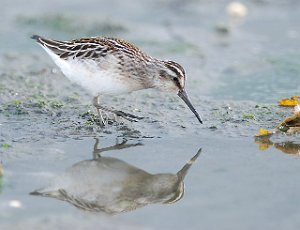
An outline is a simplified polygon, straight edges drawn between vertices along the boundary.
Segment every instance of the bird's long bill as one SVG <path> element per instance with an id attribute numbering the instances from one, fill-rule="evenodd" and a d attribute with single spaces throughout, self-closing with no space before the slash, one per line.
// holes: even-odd
<path id="1" fill-rule="evenodd" d="M 196 110 L 193 106 L 189 99 L 187 94 L 185 90 L 181 90 L 178 92 L 178 96 L 186 103 L 189 108 L 195 115 L 201 124 L 203 123 L 201 118 L 197 111 Z"/>

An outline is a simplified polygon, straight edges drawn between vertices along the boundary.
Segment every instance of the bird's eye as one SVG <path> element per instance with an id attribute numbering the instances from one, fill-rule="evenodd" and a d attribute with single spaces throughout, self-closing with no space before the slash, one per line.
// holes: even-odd
<path id="1" fill-rule="evenodd" d="M 173 80 L 179 89 L 180 88 L 181 88 L 180 82 L 178 77 L 174 77 Z"/>

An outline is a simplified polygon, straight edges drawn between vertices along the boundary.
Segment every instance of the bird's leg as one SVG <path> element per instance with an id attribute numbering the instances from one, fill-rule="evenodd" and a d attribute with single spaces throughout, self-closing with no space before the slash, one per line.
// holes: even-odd
<path id="1" fill-rule="evenodd" d="M 106 124 L 102 114 L 101 107 L 99 103 L 99 96 L 97 96 L 93 98 L 93 104 L 95 107 L 97 111 L 101 124 L 101 126 L 105 126 L 105 124 Z"/>
<path id="2" fill-rule="evenodd" d="M 109 122 L 109 114 L 105 111 L 104 110 L 105 117 L 104 115 L 105 123 L 106 124 L 110 123 Z"/>
<path id="3" fill-rule="evenodd" d="M 93 152 L 93 159 L 96 159 L 101 157 L 101 152 L 98 148 L 99 140 L 99 138 L 94 138 L 96 141 L 94 145 Z"/>
<path id="4" fill-rule="evenodd" d="M 136 122 L 141 119 L 143 119 L 143 117 L 140 117 L 127 113 L 121 111 L 108 108 L 103 106 L 99 104 L 99 96 L 95 96 L 93 100 L 93 104 L 97 110 L 100 118 L 103 125 L 105 125 L 105 122 L 102 116 L 101 111 L 101 110 L 104 111 L 110 112 L 118 116 L 122 117 L 127 120 Z"/>
<path id="5" fill-rule="evenodd" d="M 132 147 L 140 146 L 144 145 L 140 142 L 132 144 L 127 144 L 127 139 L 123 139 L 121 143 L 120 144 L 117 138 L 116 143 L 116 144 L 111 146 L 100 148 L 98 148 L 99 142 L 99 138 L 94 138 L 96 142 L 95 142 L 93 150 L 93 158 L 96 159 L 101 157 L 101 153 L 104 152 L 114 150 L 119 150 Z"/>
<path id="6" fill-rule="evenodd" d="M 119 117 L 114 113 L 113 112 L 114 120 L 116 123 L 116 125 L 120 125 L 121 123 Z"/>

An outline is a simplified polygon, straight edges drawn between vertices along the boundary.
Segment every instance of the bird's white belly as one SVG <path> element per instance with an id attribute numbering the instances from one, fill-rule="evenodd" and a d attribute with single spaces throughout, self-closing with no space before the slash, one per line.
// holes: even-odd
<path id="1" fill-rule="evenodd" d="M 94 95 L 94 96 L 103 94 L 114 95 L 126 93 L 133 91 L 135 87 L 130 87 L 130 84 L 117 72 L 111 69 L 105 70 L 101 70 L 99 67 L 88 64 L 89 63 L 70 62 L 60 70 L 72 81 L 86 89 Z"/>
<path id="2" fill-rule="evenodd" d="M 124 76 L 120 74 L 120 70 L 116 68 L 118 60 L 115 57 L 107 58 L 100 62 L 97 62 L 93 60 L 83 59 L 73 59 L 65 60 L 61 59 L 57 56 L 52 53 L 48 52 L 55 62 L 60 68 L 66 77 L 71 81 L 81 86 L 90 92 L 93 96 L 102 95 L 116 95 L 130 92 L 142 89 L 141 85 L 129 78 L 125 78 Z"/>

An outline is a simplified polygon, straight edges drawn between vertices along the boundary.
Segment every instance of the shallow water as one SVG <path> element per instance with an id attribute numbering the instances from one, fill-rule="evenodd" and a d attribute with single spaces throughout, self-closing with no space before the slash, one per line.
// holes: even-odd
<path id="1" fill-rule="evenodd" d="M 285 118 L 293 113 L 291 109 L 277 107 L 276 100 L 298 94 L 300 67 L 299 27 L 300 5 L 297 1 L 247 1 L 248 13 L 244 18 L 234 19 L 229 17 L 224 9 L 228 1 L 142 1 L 133 1 L 129 4 L 117 1 L 72 1 L 72 3 L 56 1 L 14 1 L 1 5 L 0 78 L 0 229 L 60 229 L 65 228 L 82 229 L 86 228 L 121 229 L 299 229 L 298 169 L 300 148 L 298 135 L 275 134 L 270 140 L 255 140 L 253 136 L 262 128 L 273 129 Z M 148 90 L 113 98 L 104 98 L 104 103 L 134 114 L 147 118 L 137 123 L 121 121 L 102 128 L 98 125 L 89 95 L 80 88 L 67 81 L 43 51 L 29 38 L 31 34 L 39 34 L 58 39 L 69 39 L 84 36 L 103 35 L 121 37 L 133 42 L 153 56 L 177 61 L 185 67 L 188 75 L 187 90 L 192 101 L 205 120 L 201 126 L 177 96 Z M 189 169 L 184 179 L 185 189 L 182 194 L 182 180 L 177 181 L 176 173 L 202 148 L 201 153 Z M 55 198 L 30 195 L 35 190 L 50 187 L 60 195 Z M 101 151 L 102 158 L 95 160 L 95 153 Z M 117 196 L 115 204 L 106 201 Z M 178 200 L 168 205 L 162 202 Z M 97 151 L 93 148 L 98 139 Z"/>

